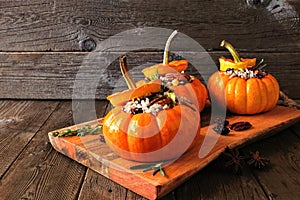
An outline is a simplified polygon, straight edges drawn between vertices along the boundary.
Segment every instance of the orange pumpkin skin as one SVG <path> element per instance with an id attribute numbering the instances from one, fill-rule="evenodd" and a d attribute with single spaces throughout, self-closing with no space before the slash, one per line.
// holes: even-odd
<path id="1" fill-rule="evenodd" d="M 117 106 L 105 116 L 103 124 L 103 132 L 107 145 L 117 154 L 121 157 L 130 160 L 142 162 L 154 162 L 164 160 L 168 160 L 176 158 L 182 155 L 191 145 L 194 141 L 200 139 L 200 116 L 197 109 L 192 109 L 183 105 L 177 105 L 172 108 L 160 111 L 156 116 L 148 113 L 144 113 L 134 114 L 126 113 L 122 110 L 122 106 Z"/>
<path id="2" fill-rule="evenodd" d="M 227 109 L 232 112 L 238 114 L 257 114 L 262 112 L 266 112 L 272 109 L 276 106 L 279 96 L 280 89 L 277 80 L 270 74 L 269 74 L 262 78 L 253 78 L 245 79 L 237 77 L 229 78 L 229 76 L 221 72 L 215 72 L 210 78 L 208 82 L 208 87 L 211 98 L 215 98 L 216 101 L 224 105 L 224 98 L 226 103 Z"/>
<path id="3" fill-rule="evenodd" d="M 208 98 L 208 93 L 206 87 L 202 84 L 200 80 L 193 76 L 191 76 L 191 77 L 193 81 L 189 83 L 187 83 L 183 85 L 173 86 L 168 86 L 172 89 L 173 89 L 177 96 L 181 97 L 185 97 L 190 100 L 196 105 L 198 105 L 198 108 L 200 112 L 203 110 L 206 104 L 206 102 Z"/>

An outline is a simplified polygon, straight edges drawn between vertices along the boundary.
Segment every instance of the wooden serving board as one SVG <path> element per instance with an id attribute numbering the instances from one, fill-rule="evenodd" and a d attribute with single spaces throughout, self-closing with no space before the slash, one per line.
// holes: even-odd
<path id="1" fill-rule="evenodd" d="M 258 115 L 248 116 L 230 116 L 228 119 L 230 123 L 241 121 L 248 121 L 254 126 L 247 131 L 237 132 L 231 131 L 229 135 L 219 137 L 217 142 L 204 158 L 199 158 L 199 152 L 201 147 L 202 141 L 201 141 L 178 159 L 163 168 L 167 176 L 161 176 L 159 173 L 153 176 L 152 171 L 146 172 L 139 170 L 130 170 L 130 167 L 139 164 L 135 162 L 122 159 L 112 152 L 101 138 L 101 134 L 95 135 L 60 137 L 54 137 L 51 131 L 48 135 L 52 146 L 58 151 L 80 163 L 94 170 L 102 175 L 143 196 L 150 199 L 155 199 L 161 197 L 171 191 L 220 155 L 224 151 L 226 147 L 233 148 L 239 147 L 257 140 L 274 134 L 284 129 L 300 120 L 300 110 L 278 106 L 269 112 Z M 69 129 L 76 129 L 86 125 L 95 125 L 101 123 L 102 119 L 96 120 L 57 130 L 59 132 Z M 220 136 L 209 130 L 215 125 L 208 125 L 201 128 L 201 135 L 209 137 Z"/>

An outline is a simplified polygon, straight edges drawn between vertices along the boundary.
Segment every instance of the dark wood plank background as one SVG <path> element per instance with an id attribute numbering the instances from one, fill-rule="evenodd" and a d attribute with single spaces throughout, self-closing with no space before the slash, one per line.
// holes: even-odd
<path id="1" fill-rule="evenodd" d="M 294 0 L 234 0 L 230 1 L 222 0 L 193 0 L 171 1 L 151 0 L 147 1 L 129 0 L 86 0 L 82 1 L 56 0 L 32 0 L 16 1 L 0 0 L 0 98 L 5 99 L 71 99 L 76 75 L 85 57 L 105 40 L 111 36 L 130 29 L 148 27 L 156 27 L 172 29 L 178 29 L 183 33 L 195 40 L 207 50 L 217 65 L 218 57 L 229 54 L 219 47 L 220 40 L 226 39 L 235 45 L 244 57 L 247 56 L 264 58 L 268 66 L 268 70 L 277 77 L 284 92 L 294 99 L 300 99 L 300 88 L 294 86 L 299 84 L 300 60 L 300 24 L 299 20 L 300 6 L 300 1 Z M 140 65 L 151 62 L 160 62 L 162 58 L 162 50 L 131 52 L 129 56 L 130 66 Z M 114 90 L 101 81 L 99 81 L 96 98 L 103 99 Z M 119 80 L 121 74 L 117 72 L 117 62 L 113 62 L 108 73 Z M 91 66 L 101 67 L 101 63 L 90 62 Z M 121 83 L 120 88 L 125 87 Z M 200 74 L 206 76 L 210 74 Z"/>

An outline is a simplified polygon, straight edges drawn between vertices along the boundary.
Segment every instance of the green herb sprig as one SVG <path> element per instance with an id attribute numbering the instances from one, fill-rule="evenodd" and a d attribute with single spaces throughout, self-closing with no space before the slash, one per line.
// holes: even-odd
<path id="1" fill-rule="evenodd" d="M 166 176 L 166 175 L 163 169 L 163 165 L 164 166 L 169 162 L 161 162 L 159 163 L 148 163 L 132 166 L 129 168 L 132 170 L 136 170 L 143 169 L 143 172 L 147 172 L 153 170 L 153 171 L 152 175 L 155 176 L 159 171 L 162 176 Z"/>
<path id="2" fill-rule="evenodd" d="M 93 127 L 90 125 L 83 126 L 77 129 L 71 130 L 72 129 L 67 129 L 64 131 L 60 132 L 56 131 L 52 132 L 52 135 L 56 137 L 60 137 L 75 136 L 84 136 L 88 134 L 90 135 L 94 135 L 102 132 L 102 124 L 98 124 L 94 127 Z"/>
<path id="3" fill-rule="evenodd" d="M 264 59 L 260 59 L 262 60 L 257 64 L 256 68 L 260 70 L 261 70 L 267 66 L 268 65 L 264 63 Z"/>

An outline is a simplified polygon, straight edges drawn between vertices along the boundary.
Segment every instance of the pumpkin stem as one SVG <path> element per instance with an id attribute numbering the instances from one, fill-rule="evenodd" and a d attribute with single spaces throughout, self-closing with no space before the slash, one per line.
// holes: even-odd
<path id="1" fill-rule="evenodd" d="M 137 87 L 129 72 L 127 64 L 127 58 L 126 56 L 122 56 L 120 59 L 120 67 L 123 78 L 124 78 L 129 89 L 132 89 L 137 88 Z"/>
<path id="2" fill-rule="evenodd" d="M 170 45 L 173 39 L 176 35 L 178 32 L 176 29 L 169 37 L 166 43 L 164 51 L 163 61 L 163 65 L 167 65 L 169 63 L 168 60 Z"/>
<path id="3" fill-rule="evenodd" d="M 224 40 L 223 40 L 220 45 L 222 47 L 224 47 L 229 50 L 229 51 L 233 57 L 234 58 L 234 62 L 237 63 L 241 62 L 240 57 L 238 53 L 232 45 L 228 42 Z"/>

